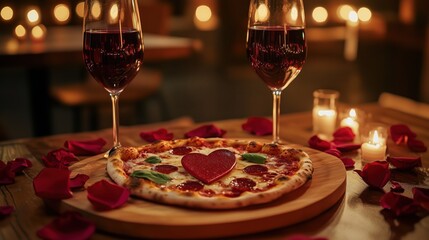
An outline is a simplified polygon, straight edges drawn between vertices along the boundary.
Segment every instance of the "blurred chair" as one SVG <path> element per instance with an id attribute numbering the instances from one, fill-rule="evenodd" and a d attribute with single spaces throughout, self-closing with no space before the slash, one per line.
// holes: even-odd
<path id="1" fill-rule="evenodd" d="M 64 85 L 52 86 L 50 90 L 51 96 L 53 100 L 63 106 L 70 107 L 73 112 L 74 131 L 82 131 L 83 114 L 88 111 L 89 119 L 89 126 L 90 130 L 94 130 L 98 128 L 98 110 L 101 106 L 111 104 L 111 101 L 107 91 L 100 85 L 88 74 L 82 82 Z M 156 100 L 159 106 L 161 118 L 166 119 L 168 114 L 164 100 L 161 95 L 162 77 L 162 73 L 156 70 L 146 68 L 144 63 L 142 68 L 137 75 L 121 94 L 119 100 L 119 104 L 132 104 L 135 109 L 135 114 L 139 116 L 143 116 L 147 114 L 145 104 L 148 100 Z M 160 1 L 152 0 L 139 0 L 139 6 L 143 35 L 146 33 L 152 33 L 162 35 L 168 34 L 170 30 L 171 9 L 169 5 Z"/>
<path id="2" fill-rule="evenodd" d="M 380 106 L 392 109 L 399 111 L 417 116 L 424 118 L 429 119 L 429 104 L 424 103 L 415 101 L 401 96 L 385 92 L 383 92 L 379 97 L 378 104 L 379 102 Z"/>

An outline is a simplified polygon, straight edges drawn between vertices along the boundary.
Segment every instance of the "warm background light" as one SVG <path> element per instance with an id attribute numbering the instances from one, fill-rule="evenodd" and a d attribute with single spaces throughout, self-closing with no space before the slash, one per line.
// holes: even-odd
<path id="1" fill-rule="evenodd" d="M 95 1 L 91 7 L 91 13 L 94 18 L 97 19 L 100 17 L 101 13 L 101 6 L 99 2 L 97 1 Z"/>
<path id="2" fill-rule="evenodd" d="M 268 7 L 264 4 L 260 4 L 257 9 L 255 13 L 255 21 L 260 22 L 264 22 L 268 20 L 270 14 L 269 11 Z"/>
<path id="3" fill-rule="evenodd" d="M 114 3 L 110 9 L 110 17 L 112 20 L 116 20 L 118 17 L 118 6 L 115 2 L 115 5 Z"/>
<path id="4" fill-rule="evenodd" d="M 337 12 L 337 13 L 339 17 L 340 18 L 344 20 L 348 20 L 349 18 L 349 14 L 351 11 L 355 11 L 353 9 L 350 5 L 342 5 L 338 7 Z"/>
<path id="5" fill-rule="evenodd" d="M 370 21 L 371 17 L 372 17 L 372 13 L 369 9 L 365 7 L 361 7 L 358 11 L 357 13 L 360 21 L 366 22 Z"/>
<path id="6" fill-rule="evenodd" d="M 68 6 L 64 4 L 59 4 L 54 7 L 54 16 L 57 22 L 62 23 L 62 24 L 67 23 L 70 19 L 70 10 Z"/>
<path id="7" fill-rule="evenodd" d="M 348 20 L 350 20 L 350 21 L 355 23 L 358 22 L 359 19 L 358 16 L 357 12 L 352 10 L 352 11 L 349 12 L 348 16 Z"/>
<path id="8" fill-rule="evenodd" d="M 24 38 L 26 34 L 26 30 L 23 25 L 17 25 L 14 30 L 15 35 L 19 38 Z"/>
<path id="9" fill-rule="evenodd" d="M 76 5 L 75 10 L 76 13 L 79 17 L 83 18 L 84 14 L 84 2 L 80 2 Z"/>
<path id="10" fill-rule="evenodd" d="M 6 6 L 2 8 L 0 12 L 0 15 L 3 20 L 8 21 L 12 19 L 14 13 L 12 8 L 8 6 Z"/>
<path id="11" fill-rule="evenodd" d="M 197 7 L 195 12 L 195 16 L 198 20 L 202 22 L 206 22 L 209 21 L 212 16 L 212 12 L 210 8 L 206 5 L 201 5 Z"/>
<path id="12" fill-rule="evenodd" d="M 40 40 L 44 38 L 45 37 L 46 27 L 44 25 L 40 24 L 41 25 L 37 25 L 32 28 L 31 33 L 32 38 L 36 40 Z"/>
<path id="13" fill-rule="evenodd" d="M 34 8 L 30 9 L 27 13 L 27 19 L 29 23 L 34 24 L 38 23 L 40 20 L 40 15 L 38 10 Z"/>
<path id="14" fill-rule="evenodd" d="M 327 10 L 323 7 L 321 7 L 319 6 L 314 9 L 312 13 L 313 20 L 319 23 L 327 22 L 326 21 L 328 17 L 328 13 Z"/>

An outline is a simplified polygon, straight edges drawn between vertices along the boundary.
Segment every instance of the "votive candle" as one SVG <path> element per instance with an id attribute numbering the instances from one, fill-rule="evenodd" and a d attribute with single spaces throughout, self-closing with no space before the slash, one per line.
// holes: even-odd
<path id="1" fill-rule="evenodd" d="M 336 124 L 337 112 L 336 110 L 317 107 L 313 107 L 313 123 L 314 131 L 317 133 L 323 134 L 328 136 L 332 135 L 335 130 Z"/>
<path id="2" fill-rule="evenodd" d="M 371 162 L 379 160 L 385 160 L 386 156 L 386 151 L 387 147 L 384 140 L 379 135 L 378 131 L 376 130 L 375 130 L 372 135 L 368 141 L 368 142 L 363 143 L 361 147 L 361 152 L 362 160 L 366 162 Z"/>
<path id="3" fill-rule="evenodd" d="M 350 109 L 348 117 L 345 118 L 341 120 L 340 125 L 342 127 L 350 127 L 355 135 L 358 135 L 359 133 L 359 124 L 357 120 L 357 114 L 355 109 L 353 108 L 351 109 Z"/>

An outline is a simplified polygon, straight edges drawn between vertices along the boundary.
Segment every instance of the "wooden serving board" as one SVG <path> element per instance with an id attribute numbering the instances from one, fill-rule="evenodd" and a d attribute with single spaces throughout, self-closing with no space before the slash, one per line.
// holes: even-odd
<path id="1" fill-rule="evenodd" d="M 302 149 L 308 153 L 313 161 L 314 169 L 313 178 L 302 187 L 270 203 L 229 210 L 211 210 L 191 209 L 159 204 L 139 199 L 131 198 L 128 203 L 119 209 L 108 211 L 95 211 L 88 200 L 86 191 L 75 192 L 73 198 L 62 201 L 59 207 L 59 211 L 76 210 L 95 223 L 98 228 L 108 232 L 134 237 L 161 238 L 179 238 L 183 239 L 213 237 L 222 237 L 254 233 L 291 225 L 315 217 L 332 206 L 341 199 L 345 192 L 346 182 L 346 172 L 343 164 L 338 158 L 315 150 L 300 146 L 291 145 Z M 82 160 L 71 167 L 72 175 L 79 173 L 87 174 L 91 177 L 86 184 L 87 187 L 104 178 L 108 178 L 105 171 L 106 159 L 99 155 Z"/>

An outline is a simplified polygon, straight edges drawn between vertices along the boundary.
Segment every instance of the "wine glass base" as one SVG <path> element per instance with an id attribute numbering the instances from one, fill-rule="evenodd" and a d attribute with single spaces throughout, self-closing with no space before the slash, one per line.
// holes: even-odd
<path id="1" fill-rule="evenodd" d="M 121 147 L 120 143 L 119 145 L 113 147 L 104 154 L 104 158 L 108 158 L 114 154 L 115 154 L 116 151 L 120 148 L 121 148 Z"/>

